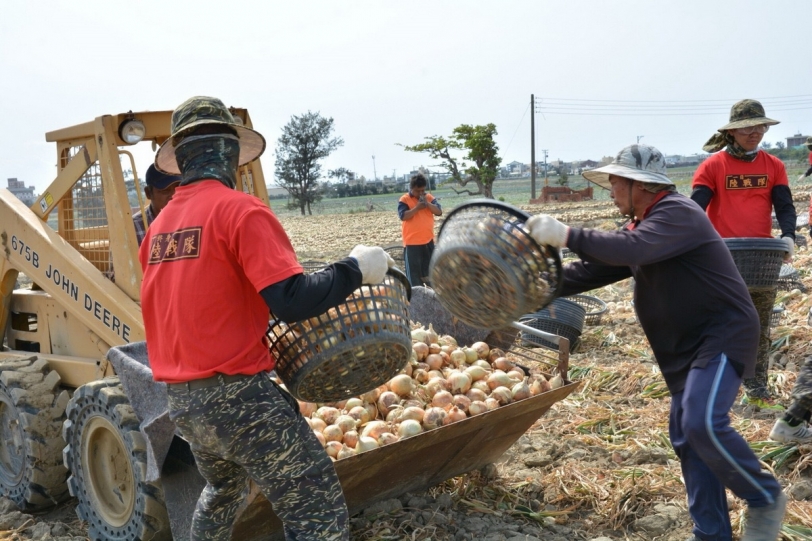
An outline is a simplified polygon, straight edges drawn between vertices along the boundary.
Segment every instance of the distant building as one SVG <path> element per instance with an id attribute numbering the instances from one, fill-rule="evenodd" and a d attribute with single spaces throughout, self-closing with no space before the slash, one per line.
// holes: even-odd
<path id="1" fill-rule="evenodd" d="M 786 138 L 786 148 L 793 148 L 799 146 L 804 145 L 808 136 L 800 134 L 799 132 L 794 135 Z"/>
<path id="2" fill-rule="evenodd" d="M 36 198 L 33 186 L 26 187 L 23 181 L 20 181 L 16 178 L 7 178 L 8 190 L 24 203 L 29 206 L 35 202 Z"/>

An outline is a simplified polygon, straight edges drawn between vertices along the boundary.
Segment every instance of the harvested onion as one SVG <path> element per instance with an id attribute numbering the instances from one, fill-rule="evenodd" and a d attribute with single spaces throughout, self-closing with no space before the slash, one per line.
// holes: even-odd
<path id="1" fill-rule="evenodd" d="M 442 425 L 444 419 L 447 413 L 443 408 L 431 407 L 426 410 L 423 421 L 423 425 L 424 429 L 429 430 L 436 428 Z"/>
<path id="2" fill-rule="evenodd" d="M 393 377 L 389 382 L 389 389 L 400 397 L 406 397 L 410 395 L 413 387 L 413 379 L 409 376 L 404 374 L 400 374 Z"/>
<path id="3" fill-rule="evenodd" d="M 416 420 L 407 419 L 401 422 L 398 426 L 398 435 L 402 438 L 407 438 L 415 435 L 421 433 L 423 429 L 420 423 Z"/>

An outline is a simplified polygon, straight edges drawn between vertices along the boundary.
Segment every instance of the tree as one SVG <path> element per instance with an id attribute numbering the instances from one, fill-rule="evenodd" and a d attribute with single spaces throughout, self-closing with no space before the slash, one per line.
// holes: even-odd
<path id="1" fill-rule="evenodd" d="M 497 133 L 495 124 L 473 126 L 464 124 L 456 127 L 448 138 L 440 136 L 425 137 L 426 142 L 410 146 L 403 146 L 406 151 L 428 153 L 431 158 L 442 160 L 441 166 L 448 170 L 450 177 L 446 182 L 454 181 L 464 188 L 470 182 L 474 183 L 478 189 L 457 190 L 452 187 L 456 194 L 482 195 L 488 198 L 493 198 L 493 184 L 498 174 L 501 159 L 498 155 L 498 147 L 493 138 Z M 471 166 L 461 160 L 471 160 Z M 451 155 L 463 153 L 462 158 Z"/>
<path id="2" fill-rule="evenodd" d="M 276 150 L 275 175 L 278 185 L 288 191 L 293 200 L 291 207 L 300 209 L 302 215 L 308 214 L 312 215 L 311 204 L 320 201 L 322 196 L 318 183 L 321 173 L 321 166 L 318 161 L 325 158 L 345 143 L 341 137 L 330 138 L 333 131 L 333 119 L 321 117 L 318 113 L 308 112 L 300 116 L 292 116 L 290 122 L 283 127 L 282 134 L 278 141 Z"/>
<path id="3" fill-rule="evenodd" d="M 785 147 L 785 143 L 782 141 L 778 141 L 776 144 L 776 148 L 779 150 L 783 150 Z"/>
<path id="4" fill-rule="evenodd" d="M 335 179 L 342 184 L 346 184 L 350 177 L 351 171 L 343 167 L 328 171 L 328 177 Z"/>
<path id="5" fill-rule="evenodd" d="M 772 144 L 770 142 L 764 141 L 761 143 L 761 147 L 766 150 L 770 149 L 772 146 Z"/>

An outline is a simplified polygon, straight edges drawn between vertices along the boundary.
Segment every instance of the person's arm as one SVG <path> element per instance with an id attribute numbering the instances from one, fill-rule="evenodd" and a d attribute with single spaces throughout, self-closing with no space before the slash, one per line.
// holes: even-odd
<path id="1" fill-rule="evenodd" d="M 790 237 L 795 240 L 796 214 L 796 210 L 792 200 L 792 196 L 791 191 L 788 185 L 777 185 L 772 188 L 771 195 L 773 205 L 778 223 L 782 232 L 781 237 Z"/>
<path id="2" fill-rule="evenodd" d="M 408 204 L 401 202 L 402 205 L 406 206 L 407 210 L 401 213 L 399 207 L 399 212 L 401 220 L 407 220 L 411 218 L 421 210 L 427 207 L 428 203 L 423 199 L 418 201 L 414 208 L 408 210 Z"/>
<path id="3" fill-rule="evenodd" d="M 568 264 L 564 267 L 563 284 L 561 296 L 567 296 L 580 293 L 605 286 L 622 280 L 631 277 L 631 269 L 627 266 L 613 266 L 590 262 L 576 261 Z"/>
<path id="4" fill-rule="evenodd" d="M 442 208 L 440 204 L 437 199 L 432 196 L 431 195 L 431 199 L 432 200 L 428 201 L 427 207 L 433 215 L 438 216 L 442 216 Z"/>
<path id="5" fill-rule="evenodd" d="M 348 257 L 334 263 L 321 271 L 310 274 L 297 274 L 267 287 L 259 292 L 275 317 L 289 323 L 303 320 L 320 315 L 343 302 L 354 291 L 361 286 L 362 274 L 357 261 L 353 258 Z"/>
<path id="6" fill-rule="evenodd" d="M 704 185 L 697 185 L 693 190 L 690 196 L 690 198 L 698 204 L 704 210 L 706 210 L 709 203 L 713 197 L 714 193 L 710 188 Z"/>

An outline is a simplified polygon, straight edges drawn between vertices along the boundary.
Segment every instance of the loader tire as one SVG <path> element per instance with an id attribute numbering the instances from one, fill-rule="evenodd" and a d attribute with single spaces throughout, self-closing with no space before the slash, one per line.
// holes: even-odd
<path id="1" fill-rule="evenodd" d="M 61 449 L 64 445 L 60 431 L 69 397 L 67 391 L 60 389 L 60 378 L 58 373 L 50 369 L 48 362 L 34 356 L 27 359 L 9 359 L 0 361 L 0 495 L 10 499 L 23 511 L 31 511 L 49 508 L 69 498 L 66 482 L 67 472 L 61 461 Z"/>
<path id="2" fill-rule="evenodd" d="M 147 457 L 146 442 L 139 428 L 139 421 L 123 390 L 118 377 L 110 377 L 83 385 L 77 389 L 67 408 L 67 416 L 63 428 L 63 436 L 67 444 L 63 452 L 64 462 L 71 474 L 67 481 L 70 494 L 78 499 L 77 516 L 88 523 L 88 537 L 93 540 L 118 541 L 162 541 L 171 539 L 170 525 L 160 481 L 146 482 Z"/>

